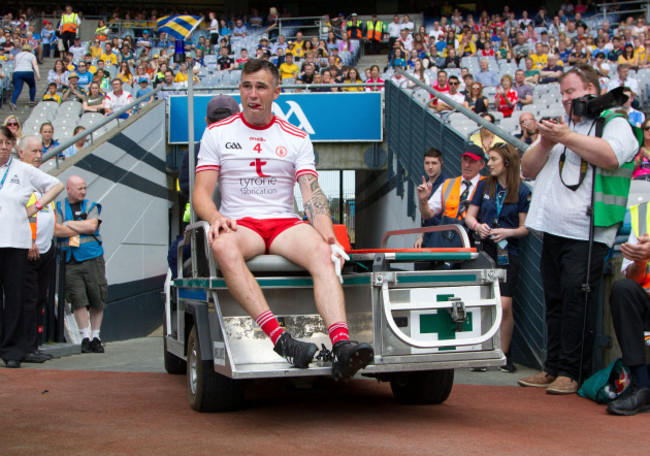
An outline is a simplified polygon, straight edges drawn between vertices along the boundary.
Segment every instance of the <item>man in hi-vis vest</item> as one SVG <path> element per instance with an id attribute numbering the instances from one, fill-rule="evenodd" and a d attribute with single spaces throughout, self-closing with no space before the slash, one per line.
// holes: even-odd
<path id="1" fill-rule="evenodd" d="M 608 404 L 607 411 L 612 414 L 621 415 L 633 415 L 640 412 L 650 412 L 650 366 L 646 364 L 646 350 L 644 344 L 644 331 L 650 331 L 650 275 L 647 270 L 650 259 L 650 237 L 648 233 L 650 222 L 650 204 L 647 202 L 630 208 L 632 223 L 632 227 L 628 241 L 620 246 L 623 256 L 622 271 L 626 278 L 615 282 L 610 293 L 610 304 L 614 329 L 621 349 L 623 364 L 631 371 L 632 383 L 620 397 Z"/>
<path id="2" fill-rule="evenodd" d="M 99 230 L 101 205 L 86 199 L 86 183 L 83 178 L 74 175 L 69 177 L 66 184 L 67 198 L 56 203 L 56 215 L 55 236 L 57 236 L 66 260 L 65 285 L 66 300 L 70 303 L 82 340 L 81 353 L 105 353 L 100 338 L 100 332 L 107 291 L 103 253 L 102 239 Z"/>
<path id="3" fill-rule="evenodd" d="M 431 194 L 433 182 L 424 182 L 417 187 L 419 206 L 423 221 L 441 215 L 439 225 L 456 224 L 463 224 L 467 209 L 477 187 L 478 182 L 483 178 L 479 173 L 485 167 L 485 156 L 483 150 L 474 144 L 469 143 L 465 145 L 464 151 L 461 155 L 461 175 L 457 177 L 448 179 Z M 426 247 L 462 247 L 462 241 L 458 235 L 452 231 L 433 232 L 427 243 Z"/>
<path id="4" fill-rule="evenodd" d="M 598 113 L 583 109 L 584 115 L 574 111 L 574 105 L 579 109 L 586 106 L 585 97 L 596 95 L 599 90 L 599 76 L 590 65 L 579 65 L 560 76 L 560 89 L 566 115 L 554 120 L 543 120 L 537 124 L 540 137 L 524 154 L 521 165 L 523 176 L 536 179 L 525 227 L 543 234 L 543 244 L 540 268 L 546 306 L 547 340 L 547 355 L 543 371 L 536 375 L 518 380 L 521 386 L 545 388 L 548 394 L 573 394 L 578 391 L 580 378 L 589 371 L 596 324 L 598 291 L 602 278 L 604 259 L 614 242 L 618 227 L 624 218 L 632 170 L 630 164 L 638 150 L 639 142 L 631 126 L 625 118 L 618 116 L 604 118 Z"/>
<path id="5" fill-rule="evenodd" d="M 74 42 L 74 40 L 78 33 L 78 29 L 81 23 L 80 19 L 77 13 L 73 13 L 71 4 L 67 4 L 60 20 L 59 28 L 60 36 L 64 46 L 65 52 L 68 52 L 70 47 Z"/>

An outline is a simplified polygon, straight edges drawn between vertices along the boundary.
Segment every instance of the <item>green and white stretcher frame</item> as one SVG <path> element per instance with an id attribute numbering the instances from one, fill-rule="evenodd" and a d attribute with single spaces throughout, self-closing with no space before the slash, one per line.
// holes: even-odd
<path id="1" fill-rule="evenodd" d="M 419 251 L 407 250 L 350 251 L 351 261 L 347 262 L 342 273 L 348 323 L 352 339 L 371 343 L 375 352 L 374 361 L 360 373 L 378 378 L 393 373 L 471 367 L 501 366 L 506 362 L 500 348 L 499 329 L 502 317 L 499 281 L 505 279 L 505 270 L 497 269 L 489 257 L 470 248 L 464 229 L 457 225 L 388 232 L 382 244 L 391 236 L 431 231 L 454 230 L 460 234 L 467 248 Z M 165 337 L 168 351 L 186 360 L 185 346 L 191 325 L 196 325 L 203 360 L 212 359 L 216 373 L 235 379 L 292 376 L 331 375 L 331 362 L 315 360 L 307 369 L 293 368 L 273 351 L 271 342 L 231 296 L 206 241 L 209 225 L 204 221 L 187 226 L 184 242 L 179 243 L 179 259 L 185 244 L 191 242 L 192 258 L 184 267 L 179 260 L 178 278 L 173 281 L 166 311 Z M 312 279 L 307 271 L 280 256 L 262 254 L 247 263 L 261 287 L 270 307 L 281 323 L 294 337 L 331 348 L 327 330 L 315 308 Z M 455 269 L 440 269 L 442 263 L 455 264 Z"/>

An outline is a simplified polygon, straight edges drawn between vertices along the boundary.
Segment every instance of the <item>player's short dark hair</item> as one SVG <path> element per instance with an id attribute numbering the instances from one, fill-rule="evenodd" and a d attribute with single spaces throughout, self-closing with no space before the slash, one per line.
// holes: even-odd
<path id="1" fill-rule="evenodd" d="M 435 158 L 439 158 L 442 163 L 443 156 L 441 151 L 433 147 L 430 148 L 424 152 L 424 160 L 428 157 Z"/>
<path id="2" fill-rule="evenodd" d="M 272 76 L 272 82 L 274 87 L 277 87 L 279 82 L 280 77 L 279 72 L 277 68 L 274 64 L 269 61 L 264 60 L 260 59 L 249 59 L 244 65 L 242 71 L 242 76 L 256 73 L 260 71 L 269 71 Z"/>

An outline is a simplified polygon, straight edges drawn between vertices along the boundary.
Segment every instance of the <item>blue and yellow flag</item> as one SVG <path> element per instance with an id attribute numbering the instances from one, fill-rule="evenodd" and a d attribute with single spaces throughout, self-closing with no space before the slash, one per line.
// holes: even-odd
<path id="1" fill-rule="evenodd" d="M 203 19 L 202 17 L 187 15 L 177 15 L 173 16 L 166 16 L 157 20 L 157 32 L 164 32 L 177 39 L 184 40 L 196 29 Z"/>

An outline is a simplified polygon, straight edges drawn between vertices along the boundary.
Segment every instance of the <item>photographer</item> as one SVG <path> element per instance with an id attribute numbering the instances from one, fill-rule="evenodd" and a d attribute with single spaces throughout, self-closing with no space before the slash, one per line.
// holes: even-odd
<path id="1" fill-rule="evenodd" d="M 596 300 L 602 274 L 604 258 L 614 242 L 618 223 L 624 217 L 626 201 L 612 193 L 599 191 L 596 195 L 595 213 L 591 214 L 593 184 L 598 183 L 599 190 L 613 182 L 608 173 L 627 176 L 628 165 L 638 149 L 638 143 L 630 125 L 622 116 L 607 119 L 599 136 L 598 118 L 603 110 L 597 107 L 602 98 L 587 98 L 598 93 L 598 75 L 591 67 L 582 65 L 566 72 L 560 78 L 560 88 L 567 117 L 554 120 L 543 120 L 537 125 L 540 137 L 525 153 L 522 160 L 522 173 L 528 178 L 536 179 L 532 200 L 526 221 L 527 228 L 543 233 L 543 248 L 540 268 L 545 295 L 547 330 L 547 357 L 544 369 L 540 374 L 518 380 L 521 386 L 545 387 L 550 394 L 571 394 L 578 391 L 581 366 L 589 366 L 597 304 Z M 615 204 L 602 204 L 602 200 L 616 200 Z M 585 290 L 588 277 L 590 289 Z M 628 180 L 618 178 L 625 184 Z M 607 213 L 600 211 L 605 206 Z"/>
<path id="2" fill-rule="evenodd" d="M 55 233 L 66 259 L 65 284 L 66 301 L 70 303 L 82 340 L 81 353 L 105 353 L 100 339 L 100 331 L 107 292 L 107 282 L 105 276 L 105 265 L 103 255 L 102 239 L 99 230 L 101 205 L 86 199 L 86 183 L 83 178 L 74 175 L 69 177 L 66 184 L 67 198 L 56 203 L 56 218 Z"/>

